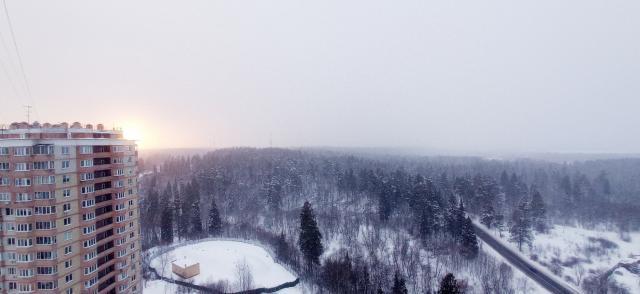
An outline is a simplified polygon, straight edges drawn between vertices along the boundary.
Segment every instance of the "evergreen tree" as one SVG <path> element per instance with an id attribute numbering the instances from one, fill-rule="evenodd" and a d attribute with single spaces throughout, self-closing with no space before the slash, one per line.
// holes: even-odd
<path id="1" fill-rule="evenodd" d="M 450 194 L 447 200 L 447 207 L 444 215 L 445 221 L 446 229 L 453 237 L 456 225 L 456 212 L 458 209 L 458 205 L 455 199 L 455 195 L 451 194 Z"/>
<path id="2" fill-rule="evenodd" d="M 217 236 L 221 234 L 222 230 L 222 222 L 217 206 L 215 199 L 215 198 L 212 197 L 212 201 L 211 206 L 209 211 L 208 228 L 208 232 L 210 235 Z"/>
<path id="3" fill-rule="evenodd" d="M 598 192 L 601 193 L 606 198 L 611 195 L 611 186 L 610 182 L 607 177 L 607 173 L 605 171 L 601 171 L 595 180 L 594 183 L 598 189 Z"/>
<path id="4" fill-rule="evenodd" d="M 279 259 L 284 261 L 285 259 L 286 261 L 289 256 L 289 247 L 284 232 L 281 232 L 276 242 L 276 255 Z"/>
<path id="5" fill-rule="evenodd" d="M 486 203 L 483 207 L 481 211 L 481 213 L 480 222 L 486 226 L 487 228 L 491 228 L 495 221 L 496 215 L 495 217 L 495 212 L 492 205 L 490 203 Z"/>
<path id="6" fill-rule="evenodd" d="M 389 220 L 393 210 L 392 203 L 392 198 L 395 191 L 395 186 L 391 183 L 383 181 L 380 188 L 379 192 L 378 211 L 380 220 L 385 221 Z"/>
<path id="7" fill-rule="evenodd" d="M 305 260 L 306 260 L 308 270 L 311 270 L 314 264 L 319 264 L 319 258 L 323 251 L 323 246 L 321 242 L 322 236 L 317 225 L 312 207 L 308 201 L 306 201 L 303 206 L 300 216 L 300 232 L 298 244 Z"/>
<path id="8" fill-rule="evenodd" d="M 265 188 L 266 192 L 266 197 L 267 203 L 272 210 L 277 211 L 279 210 L 281 205 L 282 199 L 283 190 L 280 178 L 274 175 L 270 179 Z"/>
<path id="9" fill-rule="evenodd" d="M 531 225 L 529 213 L 528 203 L 525 201 L 521 201 L 517 208 L 513 212 L 509 231 L 510 233 L 510 241 L 516 243 L 520 251 L 522 250 L 522 245 L 526 244 L 530 246 L 533 240 L 533 235 L 531 229 Z"/>
<path id="10" fill-rule="evenodd" d="M 478 254 L 479 250 L 477 238 L 474 229 L 471 219 L 468 216 L 463 223 L 461 234 L 461 255 L 465 257 L 470 259 L 475 258 Z"/>
<path id="11" fill-rule="evenodd" d="M 465 208 L 463 203 L 461 199 L 457 208 L 454 212 L 453 219 L 453 223 L 451 227 L 451 233 L 454 238 L 458 241 L 461 241 L 462 235 L 462 229 L 465 222 L 466 213 L 465 212 Z"/>
<path id="12" fill-rule="evenodd" d="M 190 223 L 190 227 L 191 237 L 198 237 L 202 235 L 203 231 L 201 218 L 200 213 L 200 204 L 199 200 L 197 200 L 192 203 L 191 212 Z"/>
<path id="13" fill-rule="evenodd" d="M 443 227 L 443 221 L 444 217 L 442 213 L 442 206 L 438 192 L 432 182 L 423 178 L 422 176 L 418 176 L 414 184 L 413 190 L 411 194 L 411 199 L 410 203 L 413 208 L 418 220 L 418 226 L 420 230 L 420 234 L 424 238 L 429 236 Z"/>
<path id="14" fill-rule="evenodd" d="M 440 287 L 437 293 L 440 294 L 460 294 L 464 292 L 460 289 L 460 288 L 457 281 L 452 273 L 449 273 L 441 280 Z"/>
<path id="15" fill-rule="evenodd" d="M 171 207 L 167 205 L 164 208 L 162 212 L 161 225 L 161 239 L 163 244 L 169 244 L 173 242 L 174 235 L 173 230 L 173 212 Z"/>
<path id="16" fill-rule="evenodd" d="M 540 193 L 535 189 L 532 194 L 532 199 L 530 205 L 530 212 L 532 224 L 533 228 L 538 232 L 545 232 L 547 229 L 546 210 L 546 206 L 544 202 Z"/>
<path id="17" fill-rule="evenodd" d="M 408 292 L 407 288 L 406 287 L 405 279 L 400 276 L 399 272 L 396 271 L 394 278 L 394 281 L 391 293 L 394 294 L 407 294 Z"/>
<path id="18" fill-rule="evenodd" d="M 183 211 L 185 201 L 183 201 L 181 191 L 177 188 L 178 184 L 174 184 L 174 202 L 173 209 L 174 215 L 173 219 L 175 222 L 177 234 L 179 239 L 182 239 L 186 237 L 188 232 L 188 225 L 186 215 Z"/>

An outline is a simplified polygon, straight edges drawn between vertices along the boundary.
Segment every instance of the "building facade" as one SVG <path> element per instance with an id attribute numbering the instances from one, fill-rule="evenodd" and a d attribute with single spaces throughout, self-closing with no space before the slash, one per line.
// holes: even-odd
<path id="1" fill-rule="evenodd" d="M 135 142 L 124 139 L 121 130 L 106 130 L 100 125 L 63 124 L 54 125 L 42 124 L 14 123 L 0 131 L 0 293 L 141 293 L 141 270 L 139 214 L 137 187 L 137 152 Z"/>

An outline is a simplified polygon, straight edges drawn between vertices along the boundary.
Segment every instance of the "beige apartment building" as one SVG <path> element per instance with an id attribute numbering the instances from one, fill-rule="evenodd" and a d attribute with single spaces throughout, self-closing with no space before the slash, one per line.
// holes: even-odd
<path id="1" fill-rule="evenodd" d="M 124 139 L 121 130 L 105 130 L 102 125 L 61 124 L 13 123 L 9 126 L 0 129 L 0 293 L 141 293 L 141 278 L 139 213 L 137 189 L 137 154 L 135 142 Z"/>

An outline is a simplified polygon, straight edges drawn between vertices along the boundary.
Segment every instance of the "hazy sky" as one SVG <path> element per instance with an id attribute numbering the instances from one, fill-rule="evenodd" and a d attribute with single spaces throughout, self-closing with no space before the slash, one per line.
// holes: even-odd
<path id="1" fill-rule="evenodd" d="M 25 120 L 23 104 L 35 105 L 34 118 L 44 122 L 76 121 L 124 126 L 142 131 L 142 147 L 199 147 L 244 145 L 267 146 L 271 136 L 274 146 L 330 146 L 425 147 L 454 150 L 628 152 L 640 152 L 640 0 L 605 1 L 326 1 L 52 1 L 6 0 L 34 98 L 25 98 L 5 16 L 0 12 L 0 29 L 6 48 L 0 44 L 0 58 L 20 93 L 16 95 L 4 72 L 0 71 L 0 121 Z"/>

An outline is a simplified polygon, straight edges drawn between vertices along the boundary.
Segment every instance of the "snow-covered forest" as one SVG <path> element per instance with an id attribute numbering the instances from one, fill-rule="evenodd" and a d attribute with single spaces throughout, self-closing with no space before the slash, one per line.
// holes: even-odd
<path id="1" fill-rule="evenodd" d="M 640 160 L 626 159 L 588 161 L 562 164 L 535 160 L 493 160 L 471 157 L 439 157 L 393 156 L 313 150 L 234 148 L 187 156 L 159 155 L 145 158 L 141 188 L 143 192 L 142 225 L 145 248 L 213 236 L 219 236 L 255 240 L 272 248 L 278 261 L 297 274 L 310 292 L 346 293 L 432 293 L 448 289 L 470 293 L 518 293 L 544 291 L 488 250 L 474 234 L 470 219 L 475 219 L 522 251 L 543 256 L 541 247 L 533 247 L 537 238 L 544 240 L 558 225 L 587 229 L 606 228 L 628 242 L 640 227 L 639 182 Z M 594 280 L 607 270 L 592 269 L 570 282 L 590 293 L 607 286 Z"/>

